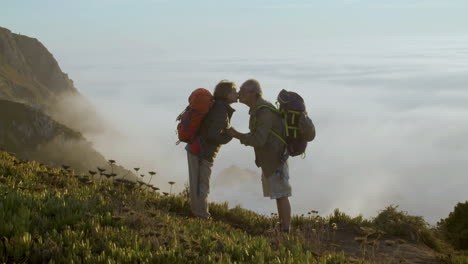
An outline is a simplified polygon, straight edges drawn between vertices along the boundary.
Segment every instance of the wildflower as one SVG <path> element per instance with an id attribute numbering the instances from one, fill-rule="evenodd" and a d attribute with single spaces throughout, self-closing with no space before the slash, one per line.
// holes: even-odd
<path id="1" fill-rule="evenodd" d="M 170 195 L 168 194 L 170 193 L 164 192 L 162 193 L 166 196 Z"/>
<path id="2" fill-rule="evenodd" d="M 97 166 L 97 170 L 100 172 L 104 172 L 106 169 L 98 167 Z"/>
<path id="3" fill-rule="evenodd" d="M 152 179 L 152 177 L 157 173 L 153 171 L 150 171 L 149 174 L 151 175 L 150 179 L 148 183 L 150 183 Z"/>
<path id="4" fill-rule="evenodd" d="M 134 168 L 134 169 L 137 173 L 140 169 L 141 168 Z"/>
<path id="5" fill-rule="evenodd" d="M 89 173 L 93 176 L 98 172 L 91 170 L 90 171 L 89 169 Z"/>
<path id="6" fill-rule="evenodd" d="M 172 185 L 176 183 L 173 181 L 172 181 L 167 182 L 171 185 L 170 188 L 170 192 L 169 192 L 171 195 L 172 191 Z"/>
<path id="7" fill-rule="evenodd" d="M 110 161 L 109 159 L 109 163 L 113 164 L 117 161 L 111 159 Z"/>

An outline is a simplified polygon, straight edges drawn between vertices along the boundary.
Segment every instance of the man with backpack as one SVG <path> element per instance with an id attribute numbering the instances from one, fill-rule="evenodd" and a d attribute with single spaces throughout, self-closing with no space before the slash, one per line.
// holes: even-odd
<path id="1" fill-rule="evenodd" d="M 253 147 L 255 152 L 255 164 L 262 169 L 262 184 L 264 196 L 276 200 L 281 229 L 284 232 L 289 232 L 291 217 L 291 208 L 289 198 L 291 195 L 291 187 L 289 183 L 289 170 L 287 160 L 287 145 L 285 141 L 286 131 L 282 117 L 279 113 L 274 105 L 263 99 L 261 86 L 257 80 L 251 79 L 243 83 L 239 92 L 239 101 L 250 108 L 249 133 L 240 133 L 233 128 L 228 129 L 228 134 L 235 138 L 239 139 L 242 144 Z"/>

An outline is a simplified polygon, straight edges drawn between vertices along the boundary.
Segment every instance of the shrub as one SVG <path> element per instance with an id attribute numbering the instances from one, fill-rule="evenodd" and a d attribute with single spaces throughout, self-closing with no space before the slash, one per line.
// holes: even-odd
<path id="1" fill-rule="evenodd" d="M 340 226 L 370 226 L 371 224 L 370 220 L 364 219 L 362 215 L 359 215 L 355 217 L 352 217 L 341 211 L 337 208 L 336 208 L 333 213 L 328 218 L 328 222 L 331 223 L 335 223 L 339 225 Z"/>
<path id="2" fill-rule="evenodd" d="M 438 226 L 444 236 L 455 248 L 459 249 L 468 250 L 468 200 L 463 203 L 459 203 L 455 206 L 454 211 L 450 213 L 448 217 L 438 222 Z"/>
<path id="3" fill-rule="evenodd" d="M 436 250 L 441 250 L 441 242 L 435 235 L 434 231 L 429 226 L 427 222 L 420 216 L 413 216 L 404 211 L 397 210 L 399 206 L 391 205 L 380 212 L 373 220 L 373 224 L 379 229 L 383 231 L 388 235 L 402 237 L 406 238 L 413 241 L 421 241 L 428 246 Z"/>

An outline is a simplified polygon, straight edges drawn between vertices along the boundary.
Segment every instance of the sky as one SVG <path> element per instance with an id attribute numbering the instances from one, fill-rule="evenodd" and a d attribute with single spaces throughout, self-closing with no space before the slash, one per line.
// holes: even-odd
<path id="1" fill-rule="evenodd" d="M 374 216 L 387 205 L 396 204 L 409 213 L 424 216 L 431 224 L 447 216 L 456 203 L 467 200 L 468 172 L 468 48 L 468 2 L 459 0 L 384 0 L 278 1 L 274 0 L 228 1 L 103 0 L 91 1 L 3 1 L 0 16 L 0 25 L 18 33 L 37 38 L 48 48 L 78 88 L 113 126 L 107 133 L 86 135 L 102 153 L 128 167 L 138 166 L 158 171 L 157 185 L 165 186 L 169 180 L 176 180 L 175 190 L 181 190 L 188 176 L 183 145 L 176 146 L 175 118 L 186 105 L 191 90 L 202 87 L 212 90 L 219 80 L 228 79 L 240 84 L 248 78 L 257 78 L 263 86 L 265 97 L 274 102 L 280 89 L 294 90 L 302 95 L 317 129 L 317 138 L 309 145 L 305 159 L 297 158 L 290 160 L 290 179 L 293 189 L 291 200 L 294 213 L 301 214 L 313 209 L 325 215 L 338 208 L 352 215 Z M 259 172 L 253 162 L 253 150 L 234 141 L 222 147 L 213 169 L 210 200 L 237 205 L 266 214 L 276 211 L 274 202 L 262 197 Z M 232 125 L 247 132 L 248 115 L 246 106 L 237 103 Z"/>

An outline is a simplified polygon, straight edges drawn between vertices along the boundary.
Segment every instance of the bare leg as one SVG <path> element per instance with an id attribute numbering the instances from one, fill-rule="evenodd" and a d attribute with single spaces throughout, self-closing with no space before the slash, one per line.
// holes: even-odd
<path id="1" fill-rule="evenodd" d="M 290 203 L 288 197 L 283 197 L 276 199 L 278 211 L 278 213 L 282 231 L 289 231 L 291 220 L 291 210 Z"/>

